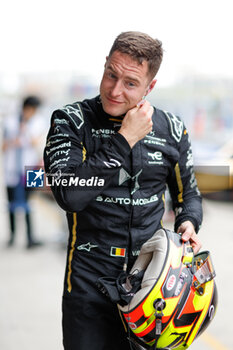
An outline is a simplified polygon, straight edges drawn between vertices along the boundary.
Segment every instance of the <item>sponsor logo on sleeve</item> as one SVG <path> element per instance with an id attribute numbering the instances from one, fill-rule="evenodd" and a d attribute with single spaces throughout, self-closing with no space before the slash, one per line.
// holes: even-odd
<path id="1" fill-rule="evenodd" d="M 191 145 L 187 152 L 187 158 L 186 167 L 187 169 L 193 166 L 194 164 L 192 150 Z"/>
<path id="2" fill-rule="evenodd" d="M 108 160 L 110 161 L 103 161 L 103 163 L 107 166 L 105 167 L 111 168 L 116 167 L 120 167 L 121 165 L 121 163 L 117 160 L 112 158 L 110 159 Z"/>
<path id="3" fill-rule="evenodd" d="M 165 147 L 166 143 L 166 139 L 161 138 L 157 137 L 155 137 L 155 133 L 156 132 L 152 131 L 150 133 L 146 135 L 144 139 L 144 143 L 149 144 L 153 144 Z"/>
<path id="4" fill-rule="evenodd" d="M 183 128 L 183 122 L 177 118 L 178 117 L 173 114 L 165 111 L 164 112 L 168 119 L 170 123 L 171 128 L 171 132 L 174 139 L 178 142 L 180 142 L 182 136 Z"/>
<path id="5" fill-rule="evenodd" d="M 67 114 L 72 121 L 78 130 L 79 129 L 80 129 L 84 123 L 84 119 L 82 111 L 78 103 L 74 105 L 69 105 L 65 106 L 62 110 L 63 111 Z"/>
<path id="6" fill-rule="evenodd" d="M 51 152 L 56 151 L 62 148 L 66 148 L 71 147 L 71 141 L 67 142 L 65 142 L 63 143 L 53 147 L 48 150 L 46 150 L 46 155 L 49 155 Z"/>
<path id="7" fill-rule="evenodd" d="M 70 124 L 68 120 L 64 119 L 61 119 L 55 118 L 53 122 L 54 122 L 55 125 L 59 124 L 64 125 L 69 125 Z"/>

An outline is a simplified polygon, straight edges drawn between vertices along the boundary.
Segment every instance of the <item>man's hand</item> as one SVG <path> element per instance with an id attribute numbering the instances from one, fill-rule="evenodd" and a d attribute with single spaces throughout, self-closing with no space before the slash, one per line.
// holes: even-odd
<path id="1" fill-rule="evenodd" d="M 153 124 L 152 121 L 153 108 L 148 101 L 143 101 L 143 103 L 135 107 L 128 111 L 123 120 L 122 125 L 119 131 L 119 133 L 123 135 L 128 142 L 131 148 L 140 140 L 144 138 L 152 129 Z"/>
<path id="2" fill-rule="evenodd" d="M 179 227 L 177 231 L 177 233 L 181 233 L 182 235 L 182 240 L 185 242 L 189 240 L 193 249 L 195 255 L 201 248 L 201 243 L 195 231 L 194 225 L 189 221 L 184 221 Z"/>

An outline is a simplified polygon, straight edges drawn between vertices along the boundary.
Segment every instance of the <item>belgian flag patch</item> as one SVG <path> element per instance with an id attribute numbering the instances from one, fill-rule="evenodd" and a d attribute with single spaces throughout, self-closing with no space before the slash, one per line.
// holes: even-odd
<path id="1" fill-rule="evenodd" d="M 126 249 L 124 248 L 115 247 L 111 247 L 110 255 L 112 256 L 119 257 L 125 257 L 126 251 Z"/>

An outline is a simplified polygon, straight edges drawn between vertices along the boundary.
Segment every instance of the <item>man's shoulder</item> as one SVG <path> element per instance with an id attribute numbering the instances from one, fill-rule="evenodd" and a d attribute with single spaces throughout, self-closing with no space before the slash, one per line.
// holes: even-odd
<path id="1" fill-rule="evenodd" d="M 54 124 L 55 123 L 62 124 L 72 124 L 78 129 L 80 129 L 84 124 L 85 120 L 85 116 L 88 112 L 94 111 L 96 103 L 96 98 L 91 98 L 93 99 L 86 99 L 82 101 L 78 101 L 73 103 L 67 104 L 64 106 L 54 111 L 52 116 Z"/>
<path id="2" fill-rule="evenodd" d="M 59 110 L 64 112 L 69 115 L 77 111 L 81 113 L 83 111 L 89 110 L 96 109 L 97 101 L 98 103 L 98 99 L 97 97 L 93 97 L 95 98 L 81 100 L 68 104 L 67 104 L 61 108 Z"/>
<path id="3" fill-rule="evenodd" d="M 184 128 L 184 124 L 180 117 L 176 115 L 173 113 L 161 109 L 155 108 L 155 124 L 161 125 L 159 126 L 162 127 L 164 132 L 169 134 L 174 138 L 176 142 L 180 142 L 183 132 Z"/>

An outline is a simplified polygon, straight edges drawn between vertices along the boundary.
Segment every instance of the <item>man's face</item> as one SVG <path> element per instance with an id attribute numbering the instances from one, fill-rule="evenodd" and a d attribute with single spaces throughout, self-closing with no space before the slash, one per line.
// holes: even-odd
<path id="1" fill-rule="evenodd" d="M 104 111 L 112 116 L 119 116 L 125 114 L 129 110 L 136 106 L 139 101 L 151 90 L 155 84 L 156 80 L 151 81 L 148 75 L 148 64 L 145 60 L 140 64 L 129 56 L 118 51 L 116 51 L 107 59 L 103 76 L 100 86 L 100 93 Z"/>
<path id="2" fill-rule="evenodd" d="M 37 107 L 28 105 L 29 106 L 25 106 L 23 109 L 23 119 L 24 121 L 28 121 L 36 112 L 37 111 Z"/>

